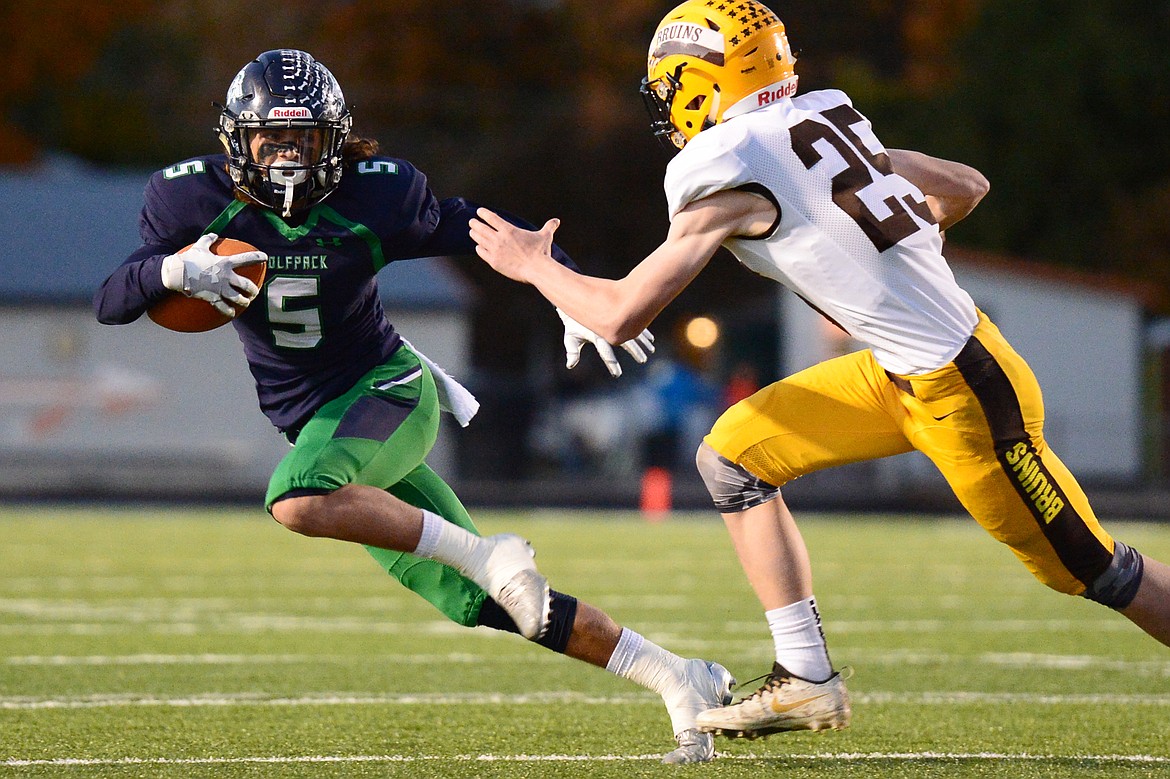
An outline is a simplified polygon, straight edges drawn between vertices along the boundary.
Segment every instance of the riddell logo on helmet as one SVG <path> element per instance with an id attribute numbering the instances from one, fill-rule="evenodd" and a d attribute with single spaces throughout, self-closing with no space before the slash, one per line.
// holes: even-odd
<path id="1" fill-rule="evenodd" d="M 757 93 L 757 108 L 779 100 L 792 97 L 796 92 L 796 83 L 792 81 L 782 83 L 777 89 L 767 88 Z"/>
<path id="2" fill-rule="evenodd" d="M 311 111 L 305 107 L 275 107 L 270 110 L 268 119 L 312 119 Z"/>

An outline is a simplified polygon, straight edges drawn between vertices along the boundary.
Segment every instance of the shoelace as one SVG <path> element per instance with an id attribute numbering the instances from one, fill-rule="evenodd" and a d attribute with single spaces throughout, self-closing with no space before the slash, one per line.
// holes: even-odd
<path id="1" fill-rule="evenodd" d="M 736 687 L 736 691 L 749 687 L 754 683 L 764 679 L 767 680 L 754 692 L 743 700 L 749 700 L 754 699 L 771 690 L 777 689 L 790 680 L 790 677 L 778 675 L 774 673 L 770 672 L 746 681 Z"/>
<path id="2" fill-rule="evenodd" d="M 735 689 L 737 691 L 748 687 L 754 683 L 763 680 L 767 679 L 757 690 L 747 697 L 743 698 L 741 702 L 758 698 L 766 692 L 778 689 L 786 683 L 790 682 L 793 677 L 770 672 L 746 681 L 738 685 Z M 842 667 L 835 675 L 839 675 L 842 680 L 846 680 L 852 677 L 854 672 L 852 666 L 846 666 Z"/>

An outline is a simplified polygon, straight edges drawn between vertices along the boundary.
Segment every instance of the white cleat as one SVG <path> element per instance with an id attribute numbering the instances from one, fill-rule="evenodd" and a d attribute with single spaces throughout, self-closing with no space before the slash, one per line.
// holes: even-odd
<path id="1" fill-rule="evenodd" d="M 663 762 L 669 764 L 680 764 L 708 762 L 715 758 L 714 739 L 710 733 L 702 732 L 695 727 L 695 718 L 705 711 L 727 705 L 732 699 L 731 689 L 736 682 L 733 676 L 719 664 L 696 659 L 686 661 L 684 672 L 684 683 L 667 701 L 667 707 L 676 730 L 675 737 L 678 747 L 664 756 Z"/>
<path id="2" fill-rule="evenodd" d="M 840 729 L 848 727 L 851 717 L 850 699 L 841 675 L 835 672 L 828 680 L 818 683 L 795 677 L 777 663 L 763 685 L 754 693 L 732 705 L 705 711 L 697 716 L 696 725 L 701 731 L 737 738 L 752 739 L 784 731 Z"/>
<path id="3" fill-rule="evenodd" d="M 520 632 L 526 639 L 535 641 L 548 629 L 551 608 L 550 589 L 547 579 L 537 570 L 534 560 L 535 552 L 526 540 L 515 534 L 500 534 L 484 539 L 494 545 L 479 575 L 467 574 L 485 589 L 490 597 L 512 618 Z"/>
<path id="4" fill-rule="evenodd" d="M 714 741 L 712 734 L 702 732 L 692 727 L 675 735 L 678 747 L 664 756 L 662 762 L 666 764 L 684 764 L 709 762 L 715 758 Z"/>

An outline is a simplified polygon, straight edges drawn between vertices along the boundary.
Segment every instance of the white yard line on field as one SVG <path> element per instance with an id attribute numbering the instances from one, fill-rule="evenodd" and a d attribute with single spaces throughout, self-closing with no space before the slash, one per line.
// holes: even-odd
<path id="1" fill-rule="evenodd" d="M 467 635 L 468 628 L 444 620 L 422 620 L 415 622 L 395 622 L 373 617 L 330 617 L 266 614 L 175 614 L 156 616 L 149 619 L 134 617 L 106 619 L 95 616 L 91 621 L 0 622 L 0 636 L 63 635 L 123 635 L 127 634 L 178 635 L 210 634 L 221 635 L 248 635 L 292 632 L 303 633 L 393 635 L 407 633 L 431 635 Z M 487 635 L 499 635 L 488 628 L 473 628 Z"/>
<path id="2" fill-rule="evenodd" d="M 429 693 L 386 694 L 368 693 L 309 693 L 293 697 L 280 697 L 265 693 L 209 693 L 185 697 L 138 695 L 133 693 L 49 698 L 35 698 L 27 696 L 0 696 L 0 710 L 55 709 L 77 709 L 132 706 L 176 707 L 181 708 L 246 706 L 422 705 L 430 705 L 575 704 L 625 705 L 643 702 L 661 702 L 660 698 L 649 693 L 638 693 L 610 696 L 597 696 L 569 691 L 551 691 L 516 695 L 499 693 L 471 693 L 459 694 Z"/>
<path id="3" fill-rule="evenodd" d="M 842 619 L 830 620 L 825 623 L 826 634 L 875 633 L 894 633 L 927 634 L 942 632 L 978 633 L 983 632 L 1005 632 L 1018 633 L 1088 631 L 1127 632 L 1133 631 L 1133 625 L 1121 619 L 1101 619 L 1089 617 L 1082 619 L 969 619 L 949 618 L 925 619 L 856 620 Z M 767 628 L 761 622 L 733 620 L 723 623 L 724 630 L 732 634 L 747 632 L 757 634 Z"/>
<path id="4" fill-rule="evenodd" d="M 160 665 L 327 664 L 366 663 L 373 661 L 402 664 L 483 664 L 507 662 L 542 663 L 556 664 L 564 661 L 552 654 L 451 652 L 447 653 L 401 653 L 376 655 L 256 654 L 222 654 L 210 653 L 188 654 L 76 655 L 36 655 L 0 657 L 0 665 L 23 666 L 113 666 Z M 843 653 L 846 660 L 856 664 L 889 666 L 916 665 L 924 666 L 949 664 L 980 665 L 1018 669 L 1046 669 L 1066 671 L 1114 671 L 1145 676 L 1170 676 L 1170 661 L 1146 660 L 1131 660 L 1091 655 L 1068 655 L 1019 652 L 973 654 L 858 648 L 852 648 Z M 729 656 L 738 656 L 744 653 L 731 652 Z"/>
<path id="5" fill-rule="evenodd" d="M 41 698 L 30 696 L 0 696 L 0 710 L 83 709 L 132 706 L 186 708 L 246 706 L 259 707 L 373 705 L 492 705 L 565 704 L 628 705 L 634 703 L 661 703 L 660 698 L 650 693 L 635 693 L 612 695 L 593 695 L 570 691 L 543 691 L 523 694 L 482 693 L 402 693 L 322 692 L 283 697 L 261 692 L 223 693 L 208 693 L 189 696 L 167 696 L 127 693 Z M 1022 692 L 978 692 L 956 691 L 894 692 L 878 691 L 853 695 L 854 702 L 862 704 L 936 705 L 1007 704 L 1094 706 L 1170 706 L 1170 694 L 1057 694 Z"/>
<path id="6" fill-rule="evenodd" d="M 1170 676 L 1170 661 L 1158 660 L 1131 660 L 1095 655 L 1068 655 L 1022 652 L 988 652 L 971 655 L 945 652 L 924 652 L 911 650 L 854 648 L 843 651 L 849 662 L 868 665 L 935 665 L 953 663 L 968 665 L 978 664 L 1017 669 L 1040 669 L 1090 671 L 1108 670 L 1148 676 Z"/>
<path id="7" fill-rule="evenodd" d="M 94 599 L 76 598 L 0 597 L 0 614 L 14 618 L 0 623 L 0 634 L 112 631 L 186 632 L 195 629 L 227 633 L 247 633 L 287 631 L 356 632 L 395 632 L 407 630 L 443 633 L 465 629 L 445 621 L 424 619 L 406 623 L 384 618 L 393 612 L 393 599 L 362 598 L 352 599 L 312 597 L 302 600 L 305 611 L 318 610 L 322 613 L 282 613 L 281 606 L 239 598 L 205 597 Z M 869 620 L 865 619 L 835 619 L 826 624 L 827 630 L 836 635 L 883 633 L 909 634 L 1006 632 L 1021 633 L 1084 631 L 1104 632 L 1132 631 L 1132 626 L 1124 620 L 1087 616 L 1083 619 L 947 618 Z M 687 601 L 673 596 L 614 596 L 598 599 L 607 603 L 661 610 L 681 608 Z M 725 633 L 756 637 L 765 627 L 761 621 L 731 620 L 721 623 Z M 678 629 L 679 623 L 650 621 L 641 623 L 642 632 L 671 632 Z"/>
<path id="8" fill-rule="evenodd" d="M 280 664 L 304 662 L 330 662 L 332 658 L 328 656 L 296 655 L 246 655 L 200 654 L 167 655 L 155 654 L 137 654 L 133 655 L 99 655 L 77 656 L 59 655 L 37 656 L 17 656 L 5 658 L 4 664 L 18 666 L 117 666 L 140 665 L 222 665 L 245 664 Z"/>
<path id="9" fill-rule="evenodd" d="M 291 632 L 399 634 L 406 631 L 431 635 L 466 635 L 466 628 L 441 620 L 424 619 L 408 622 L 386 619 L 372 603 L 363 603 L 361 610 L 316 614 L 292 614 L 275 611 L 237 609 L 238 601 L 222 598 L 140 598 L 114 601 L 44 598 L 0 598 L 0 614 L 11 617 L 0 623 L 0 636 L 63 635 L 112 635 L 147 632 L 156 635 L 190 635 L 200 633 L 222 635 L 247 635 Z M 835 620 L 826 626 L 831 635 L 909 634 L 1062 633 L 1072 631 L 1113 632 L 1132 631 L 1132 625 L 1119 619 L 949 619 Z M 691 634 L 677 635 L 678 622 L 642 622 L 641 633 L 671 639 L 699 649 L 709 644 Z M 744 636 L 744 643 L 754 643 L 763 628 L 761 622 L 732 620 L 721 625 L 732 636 Z M 726 647 L 726 640 L 716 645 Z"/>
<path id="10" fill-rule="evenodd" d="M 553 654 L 532 656 L 519 654 L 425 653 L 367 655 L 266 654 L 253 655 L 205 653 L 196 654 L 78 655 L 42 655 L 16 656 L 0 659 L 0 664 L 19 666 L 117 666 L 150 665 L 198 665 L 335 664 L 358 663 L 366 665 L 372 662 L 402 664 L 428 664 L 441 663 L 485 665 L 498 662 L 515 663 L 559 663 L 564 661 Z"/>
<path id="11" fill-rule="evenodd" d="M 0 762 L 4 767 L 69 766 L 185 765 L 348 763 L 455 763 L 482 762 L 521 763 L 628 762 L 661 760 L 661 754 L 637 754 L 571 755 L 567 754 L 527 755 L 462 754 L 458 755 L 332 755 L 177 758 L 155 757 L 90 758 L 10 759 Z M 856 762 L 879 761 L 932 762 L 1022 762 L 1069 761 L 1126 764 L 1170 764 L 1170 757 L 1144 754 L 1075 754 L 1071 755 L 981 752 L 928 752 L 823 753 L 801 754 L 720 754 L 719 760 L 785 762 Z"/>

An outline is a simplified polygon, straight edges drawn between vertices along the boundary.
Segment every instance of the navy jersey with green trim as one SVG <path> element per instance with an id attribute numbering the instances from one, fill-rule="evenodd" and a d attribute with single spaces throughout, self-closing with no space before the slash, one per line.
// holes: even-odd
<path id="1" fill-rule="evenodd" d="M 144 242 L 103 284 L 93 299 L 98 320 L 111 325 L 132 322 L 169 292 L 161 283 L 162 259 L 210 232 L 250 243 L 269 255 L 266 283 L 255 301 L 233 321 L 255 381 L 261 410 L 280 431 L 296 431 L 322 404 L 346 392 L 366 371 L 387 360 L 401 341 L 382 309 L 375 275 L 385 264 L 402 259 L 469 253 L 475 249 L 467 230 L 476 205 L 460 198 L 439 201 L 428 188 L 426 177 L 407 161 L 378 156 L 347 167 L 337 189 L 327 199 L 286 221 L 269 209 L 237 200 L 223 154 L 190 159 L 153 174 L 146 188 L 139 228 Z"/>

